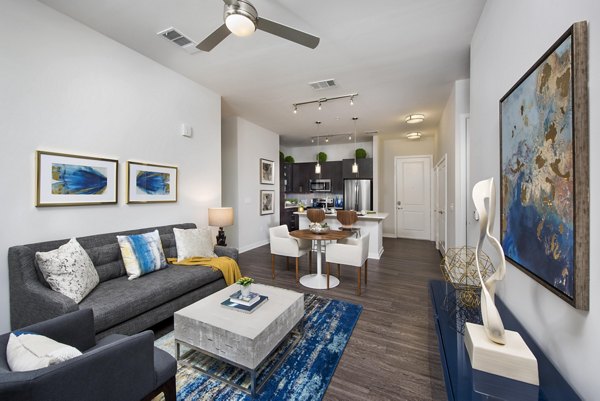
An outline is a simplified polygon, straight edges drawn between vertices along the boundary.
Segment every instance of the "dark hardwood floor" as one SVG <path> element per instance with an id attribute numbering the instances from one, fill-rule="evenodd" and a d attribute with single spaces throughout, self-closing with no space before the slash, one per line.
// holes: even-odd
<path id="1" fill-rule="evenodd" d="M 385 238 L 384 243 L 385 252 L 380 260 L 370 259 L 368 263 L 368 285 L 363 287 L 362 296 L 356 296 L 356 267 L 342 266 L 340 286 L 329 290 L 312 290 L 295 284 L 294 262 L 290 259 L 290 270 L 286 270 L 285 257 L 276 257 L 276 280 L 271 279 L 271 257 L 268 245 L 240 254 L 240 266 L 243 274 L 253 277 L 259 282 L 361 304 L 363 310 L 323 400 L 445 400 L 446 398 L 427 284 L 429 280 L 442 278 L 439 266 L 440 256 L 432 242 L 412 240 Z M 302 257 L 300 263 L 301 275 L 308 273 L 308 257 Z M 313 271 L 316 263 L 313 259 Z"/>

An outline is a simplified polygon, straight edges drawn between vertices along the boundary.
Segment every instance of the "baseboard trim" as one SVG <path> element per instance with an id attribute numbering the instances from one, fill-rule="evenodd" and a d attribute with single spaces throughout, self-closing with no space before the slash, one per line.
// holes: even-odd
<path id="1" fill-rule="evenodd" d="M 239 253 L 244 253 L 246 252 L 265 245 L 270 243 L 269 239 L 265 239 L 265 240 L 254 243 L 249 245 L 245 245 L 245 246 L 239 248 Z"/>
<path id="2" fill-rule="evenodd" d="M 383 233 L 382 236 L 386 238 L 395 238 L 393 239 L 397 238 L 395 234 L 396 233 Z"/>

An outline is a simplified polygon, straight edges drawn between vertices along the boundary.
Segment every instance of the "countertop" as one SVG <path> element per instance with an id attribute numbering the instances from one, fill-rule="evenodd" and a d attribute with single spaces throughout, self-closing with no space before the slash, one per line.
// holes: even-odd
<path id="1" fill-rule="evenodd" d="M 363 216 L 359 215 L 358 214 L 358 218 L 359 220 L 374 221 L 381 221 L 387 218 L 389 215 L 388 213 L 384 213 L 378 212 L 379 213 L 368 214 Z M 325 216 L 327 220 L 327 218 L 335 218 L 337 217 L 335 213 L 327 213 Z M 294 214 L 297 214 L 301 216 L 306 216 L 306 212 L 294 212 Z"/>

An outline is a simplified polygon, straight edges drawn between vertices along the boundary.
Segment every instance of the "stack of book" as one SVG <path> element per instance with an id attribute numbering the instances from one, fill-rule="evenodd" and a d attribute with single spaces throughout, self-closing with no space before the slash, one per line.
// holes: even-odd
<path id="1" fill-rule="evenodd" d="M 230 295 L 229 299 L 227 299 L 221 303 L 224 306 L 244 312 L 251 313 L 266 301 L 269 297 L 255 293 L 251 292 L 248 296 L 243 296 L 240 290 Z"/>

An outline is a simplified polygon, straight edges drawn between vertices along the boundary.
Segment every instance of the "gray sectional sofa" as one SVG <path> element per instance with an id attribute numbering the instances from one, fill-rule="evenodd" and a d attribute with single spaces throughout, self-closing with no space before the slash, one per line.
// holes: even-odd
<path id="1" fill-rule="evenodd" d="M 99 274 L 100 284 L 79 304 L 50 288 L 35 262 L 35 252 L 53 250 L 66 243 L 67 239 L 10 247 L 9 252 L 9 272 L 11 327 L 16 329 L 80 309 L 89 308 L 93 310 L 96 336 L 97 340 L 113 333 L 132 334 L 142 331 L 171 316 L 178 310 L 227 286 L 222 273 L 207 267 L 191 267 L 171 265 L 167 268 L 128 281 L 116 236 L 146 233 L 158 229 L 166 258 L 177 257 L 173 228 L 196 228 L 195 224 L 187 223 L 76 238 L 92 260 Z M 238 252 L 235 248 L 216 246 L 215 253 L 220 256 L 228 256 L 238 261 Z"/>

